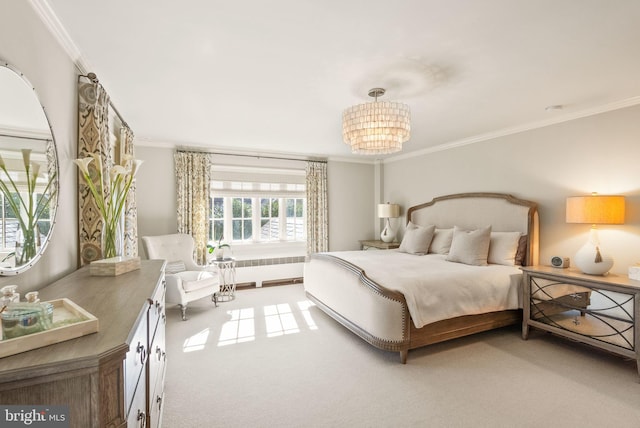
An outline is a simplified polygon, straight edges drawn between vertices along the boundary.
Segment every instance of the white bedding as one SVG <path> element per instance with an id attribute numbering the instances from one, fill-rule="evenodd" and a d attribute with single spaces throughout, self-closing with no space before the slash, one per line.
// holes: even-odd
<path id="1" fill-rule="evenodd" d="M 382 251 L 345 251 L 329 253 L 362 268 L 369 278 L 384 287 L 402 293 L 405 297 L 415 327 L 419 328 L 430 323 L 459 316 L 520 308 L 521 270 L 516 266 L 493 265 L 483 266 L 475 266 L 445 261 L 446 255 L 431 254 L 420 256 L 400 252 L 396 250 Z"/>

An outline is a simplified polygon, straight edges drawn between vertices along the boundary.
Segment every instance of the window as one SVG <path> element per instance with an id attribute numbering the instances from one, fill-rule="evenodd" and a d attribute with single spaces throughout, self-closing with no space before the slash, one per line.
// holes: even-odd
<path id="1" fill-rule="evenodd" d="M 209 241 L 217 241 L 222 239 L 227 242 L 241 243 L 273 242 L 304 242 L 306 238 L 306 195 L 304 170 L 294 169 L 245 167 L 213 165 L 212 172 L 209 229 Z"/>
<path id="2" fill-rule="evenodd" d="M 286 232 L 287 240 L 303 240 L 306 233 L 304 210 L 304 198 L 286 199 Z"/>
<path id="3" fill-rule="evenodd" d="M 279 240 L 279 199 L 273 198 L 261 198 L 260 201 L 261 208 L 260 229 L 261 233 L 260 238 L 261 241 L 274 241 Z"/>
<path id="4" fill-rule="evenodd" d="M 209 231 L 210 240 L 217 241 L 223 238 L 224 234 L 224 198 L 220 197 L 210 198 L 212 204 L 210 208 L 211 215 L 211 219 L 209 225 Z"/>
<path id="5" fill-rule="evenodd" d="M 232 198 L 232 235 L 234 241 L 241 241 L 250 240 L 252 237 L 252 198 Z"/>

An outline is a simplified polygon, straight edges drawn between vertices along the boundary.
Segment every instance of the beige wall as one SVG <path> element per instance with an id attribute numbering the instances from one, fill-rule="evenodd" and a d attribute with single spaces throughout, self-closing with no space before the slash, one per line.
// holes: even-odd
<path id="1" fill-rule="evenodd" d="M 176 188 L 174 169 L 173 149 L 165 148 L 137 146 L 135 150 L 135 157 L 144 161 L 136 177 L 136 194 L 138 209 L 138 237 L 177 233 Z M 139 242 L 140 255 L 145 256 L 142 244 Z"/>
<path id="2" fill-rule="evenodd" d="M 350 250 L 360 249 L 359 240 L 374 238 L 374 227 L 377 219 L 375 215 L 374 174 L 374 165 L 331 161 L 328 164 L 329 221 L 329 251 Z"/>
<path id="3" fill-rule="evenodd" d="M 0 277 L 0 286 L 8 284 L 17 284 L 21 293 L 40 288 L 77 268 L 77 233 L 76 168 L 70 161 L 76 157 L 76 90 L 75 85 L 77 74 L 74 64 L 48 31 L 27 1 L 0 0 L 0 59 L 11 64 L 22 72 L 34 87 L 46 111 L 52 126 L 60 162 L 60 180 L 59 203 L 51 241 L 43 257 L 29 270 L 17 276 Z M 2 98 L 1 102 L 11 102 Z"/>
<path id="4" fill-rule="evenodd" d="M 553 255 L 572 256 L 587 241 L 589 225 L 565 224 L 565 200 L 567 196 L 588 194 L 594 191 L 603 194 L 622 194 L 626 196 L 627 208 L 626 224 L 621 226 L 600 226 L 600 237 L 602 248 L 615 258 L 613 272 L 626 274 L 628 266 L 640 261 L 640 106 L 635 106 L 487 141 L 403 160 L 384 163 L 384 197 L 402 205 L 404 209 L 437 196 L 454 193 L 479 191 L 507 193 L 538 202 L 541 222 L 540 261 L 546 263 Z"/>

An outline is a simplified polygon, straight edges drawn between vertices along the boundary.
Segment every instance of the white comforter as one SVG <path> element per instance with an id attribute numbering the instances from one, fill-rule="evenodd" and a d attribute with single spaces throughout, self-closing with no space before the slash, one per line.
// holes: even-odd
<path id="1" fill-rule="evenodd" d="M 458 316 L 521 308 L 520 296 L 521 272 L 518 267 L 500 265 L 474 266 L 445 261 L 446 256 L 432 254 L 421 256 L 404 253 L 394 250 L 382 251 L 348 251 L 329 253 L 343 259 L 363 269 L 369 278 L 386 288 L 400 292 L 404 295 L 414 324 L 418 328 L 430 323 Z"/>

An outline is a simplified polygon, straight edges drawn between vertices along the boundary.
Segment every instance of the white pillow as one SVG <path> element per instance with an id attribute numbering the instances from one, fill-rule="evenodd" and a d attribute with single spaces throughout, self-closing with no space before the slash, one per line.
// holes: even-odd
<path id="1" fill-rule="evenodd" d="M 520 232 L 491 232 L 490 237 L 490 243 L 487 263 L 513 266 L 515 265 L 515 259 L 521 234 Z"/>
<path id="2" fill-rule="evenodd" d="M 416 225 L 409 221 L 399 248 L 399 251 L 411 254 L 423 255 L 427 253 L 434 235 L 435 225 L 425 226 L 427 227 Z"/>
<path id="3" fill-rule="evenodd" d="M 469 231 L 454 226 L 453 237 L 450 250 L 446 260 L 461 263 L 480 266 L 487 265 L 487 261 L 490 242 L 491 226 L 480 229 Z"/>
<path id="4" fill-rule="evenodd" d="M 436 228 L 434 234 L 429 250 L 429 253 L 440 254 L 448 254 L 451 246 L 453 235 L 453 229 L 440 229 Z"/>

